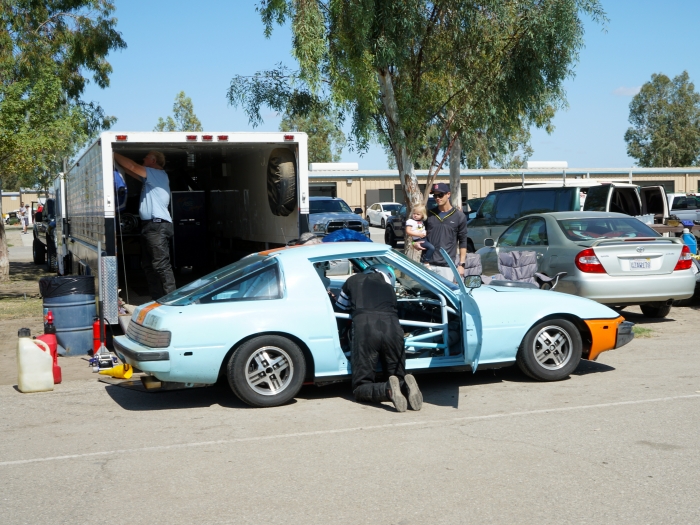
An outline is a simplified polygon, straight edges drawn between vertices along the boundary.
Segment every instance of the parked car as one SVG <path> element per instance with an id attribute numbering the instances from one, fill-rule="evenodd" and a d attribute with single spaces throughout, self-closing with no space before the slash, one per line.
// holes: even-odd
<path id="1" fill-rule="evenodd" d="M 20 221 L 18 215 L 18 211 L 12 211 L 5 214 L 5 224 L 9 225 L 18 224 Z"/>
<path id="2" fill-rule="evenodd" d="M 670 209 L 669 214 L 677 217 L 682 220 L 687 220 L 696 221 L 700 220 L 700 195 L 691 193 L 687 194 L 683 193 L 667 193 L 668 205 Z"/>
<path id="3" fill-rule="evenodd" d="M 387 218 L 385 230 L 385 243 L 395 248 L 399 242 L 403 242 L 405 233 L 406 211 L 406 205 L 402 205 L 399 210 Z M 426 209 L 430 210 L 438 206 L 435 200 L 432 196 L 427 200 Z"/>
<path id="4" fill-rule="evenodd" d="M 349 379 L 352 370 L 347 343 L 342 335 L 347 327 L 348 314 L 334 312 L 327 287 L 337 296 L 348 274 L 340 276 L 317 273 L 329 261 L 346 261 L 356 273 L 378 264 L 387 264 L 396 275 L 396 294 L 400 320 L 406 331 L 407 370 L 478 370 L 518 364 L 525 373 L 538 380 L 553 381 L 565 378 L 578 366 L 580 359 L 596 359 L 600 352 L 621 346 L 632 340 L 631 324 L 604 305 L 579 297 L 530 288 L 482 286 L 480 278 L 467 278 L 469 290 L 451 264 L 458 285 L 448 281 L 383 244 L 345 242 L 277 249 L 250 255 L 157 300 L 135 309 L 125 335 L 114 337 L 114 348 L 121 359 L 152 376 L 153 382 L 178 383 L 182 386 L 211 385 L 224 374 L 234 392 L 243 402 L 259 407 L 280 405 L 294 398 L 304 382 L 319 384 Z"/>
<path id="5" fill-rule="evenodd" d="M 588 179 L 580 179 L 557 183 L 535 184 L 492 191 L 486 196 L 474 218 L 468 224 L 470 241 L 477 250 L 483 247 L 485 238 L 498 238 L 515 219 L 534 213 L 587 210 L 616 212 L 636 216 L 653 214 L 653 220 L 660 223 L 668 214 L 665 192 L 662 186 L 653 186 L 641 188 L 637 185 L 625 183 L 603 183 Z"/>
<path id="6" fill-rule="evenodd" d="M 386 225 L 386 219 L 401 208 L 401 204 L 393 202 L 381 202 L 370 205 L 366 212 L 366 217 L 370 226 L 378 226 L 384 229 Z"/>
<path id="7" fill-rule="evenodd" d="M 369 225 L 360 215 L 363 211 L 359 208 L 352 210 L 341 198 L 325 197 L 310 197 L 309 202 L 309 230 L 318 236 L 324 236 L 337 230 L 345 228 L 362 233 L 369 237 L 370 236 Z"/>
<path id="8" fill-rule="evenodd" d="M 623 214 L 599 212 L 558 212 L 532 214 L 517 220 L 502 233 L 497 241 L 487 238 L 485 247 L 476 252 L 480 255 L 484 275 L 498 274 L 498 254 L 502 251 L 536 251 L 539 272 L 552 276 L 559 272 L 567 272 L 557 285 L 557 291 L 582 296 L 610 306 L 640 305 L 643 313 L 649 317 L 660 318 L 668 315 L 673 301 L 691 297 L 696 286 L 690 251 L 678 238 L 663 237 L 637 219 Z"/>

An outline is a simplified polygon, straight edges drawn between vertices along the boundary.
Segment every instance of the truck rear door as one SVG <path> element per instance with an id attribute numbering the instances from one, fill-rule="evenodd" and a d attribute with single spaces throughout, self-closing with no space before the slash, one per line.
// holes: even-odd
<path id="1" fill-rule="evenodd" d="M 650 186 L 640 188 L 640 195 L 642 203 L 642 214 L 654 214 L 655 218 L 659 218 L 662 219 L 669 216 L 668 202 L 665 190 L 663 186 Z M 654 221 L 658 223 L 662 221 Z"/>

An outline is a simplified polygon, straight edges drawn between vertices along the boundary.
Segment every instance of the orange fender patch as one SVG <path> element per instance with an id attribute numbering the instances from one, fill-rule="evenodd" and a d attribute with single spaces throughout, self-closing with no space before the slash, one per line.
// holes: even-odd
<path id="1" fill-rule="evenodd" d="M 624 318 L 621 316 L 615 319 L 593 320 L 584 320 L 590 331 L 592 336 L 592 342 L 590 351 L 588 357 L 589 360 L 596 360 L 599 354 L 605 351 L 611 350 L 615 348 L 617 340 L 617 330 L 620 323 L 624 322 Z"/>
<path id="2" fill-rule="evenodd" d="M 135 321 L 135 322 L 139 324 L 143 324 L 144 321 L 147 314 L 152 310 L 162 305 L 156 302 L 152 304 L 145 307 L 140 310 Z"/>

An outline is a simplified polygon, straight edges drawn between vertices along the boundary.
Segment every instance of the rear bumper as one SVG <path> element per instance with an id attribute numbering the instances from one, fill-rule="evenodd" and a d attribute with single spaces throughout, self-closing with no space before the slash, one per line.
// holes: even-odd
<path id="1" fill-rule="evenodd" d="M 597 319 L 584 321 L 588 327 L 591 334 L 591 347 L 586 358 L 590 360 L 596 360 L 600 353 L 621 347 L 630 342 L 635 337 L 632 331 L 633 323 L 627 321 L 621 316 L 615 319 Z"/>
<path id="2" fill-rule="evenodd" d="M 140 369 L 145 372 L 170 372 L 170 356 L 168 350 L 156 349 L 151 349 L 140 345 L 132 341 L 125 336 L 116 336 L 113 341 L 115 351 L 120 358 L 127 363 Z"/>
<path id="3" fill-rule="evenodd" d="M 570 293 L 591 299 L 604 304 L 617 305 L 629 305 L 685 299 L 689 298 L 693 295 L 696 283 L 695 277 L 691 270 L 683 270 L 664 275 L 626 276 L 623 277 L 597 274 L 585 275 L 579 273 L 573 277 L 565 277 L 560 283 L 557 290 Z"/>

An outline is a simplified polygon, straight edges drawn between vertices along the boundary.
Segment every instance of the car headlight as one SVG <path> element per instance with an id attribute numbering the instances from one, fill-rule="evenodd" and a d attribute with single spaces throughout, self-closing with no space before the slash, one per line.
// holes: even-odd
<path id="1" fill-rule="evenodd" d="M 313 225 L 313 231 L 316 232 L 324 233 L 326 229 L 324 224 L 318 223 L 317 223 Z"/>

